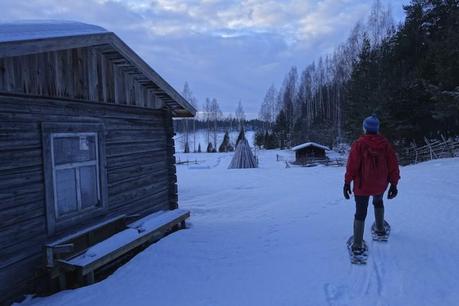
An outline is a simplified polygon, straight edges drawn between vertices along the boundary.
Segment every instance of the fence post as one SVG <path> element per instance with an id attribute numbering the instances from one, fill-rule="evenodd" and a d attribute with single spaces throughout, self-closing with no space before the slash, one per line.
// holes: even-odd
<path id="1" fill-rule="evenodd" d="M 455 157 L 454 149 L 453 148 L 450 144 L 448 140 L 443 136 L 443 135 L 442 133 L 441 137 L 444 142 L 445 145 L 451 155 L 451 157 Z"/>
<path id="2" fill-rule="evenodd" d="M 414 152 L 415 156 L 415 158 L 414 163 L 417 164 L 418 157 L 418 153 L 415 141 L 412 141 L 412 148 Z"/>
<path id="3" fill-rule="evenodd" d="M 433 160 L 433 153 L 431 145 L 426 137 L 424 137 L 424 139 L 426 143 L 429 148 L 430 154 L 430 159 Z"/>

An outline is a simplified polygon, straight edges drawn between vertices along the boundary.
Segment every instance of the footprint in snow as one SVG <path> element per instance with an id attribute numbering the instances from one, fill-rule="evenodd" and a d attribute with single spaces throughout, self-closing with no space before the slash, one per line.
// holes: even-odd
<path id="1" fill-rule="evenodd" d="M 329 283 L 325 283 L 324 286 L 324 291 L 327 303 L 331 306 L 343 306 L 348 305 L 347 301 L 346 300 L 346 287 L 342 286 L 337 287 Z"/>

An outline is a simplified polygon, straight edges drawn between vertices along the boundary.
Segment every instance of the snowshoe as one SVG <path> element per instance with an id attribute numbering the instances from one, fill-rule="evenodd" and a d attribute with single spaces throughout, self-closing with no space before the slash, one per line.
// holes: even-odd
<path id="1" fill-rule="evenodd" d="M 367 263 L 368 255 L 368 247 L 365 241 L 363 241 L 363 246 L 360 250 L 356 250 L 352 248 L 353 242 L 353 236 L 352 236 L 348 239 L 347 244 L 347 246 L 351 262 L 353 264 L 363 265 Z"/>
<path id="2" fill-rule="evenodd" d="M 381 232 L 380 232 L 376 230 L 376 225 L 374 222 L 371 228 L 372 238 L 374 241 L 387 242 L 390 234 L 391 228 L 391 227 L 387 221 L 384 221 L 384 225 L 385 231 Z"/>

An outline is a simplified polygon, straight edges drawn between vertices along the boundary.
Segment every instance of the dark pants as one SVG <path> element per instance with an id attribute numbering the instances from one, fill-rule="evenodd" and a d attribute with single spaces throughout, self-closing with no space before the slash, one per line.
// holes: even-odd
<path id="1" fill-rule="evenodd" d="M 355 195 L 356 207 L 355 220 L 365 221 L 366 215 L 367 217 L 367 212 L 369 201 L 370 196 L 361 196 Z M 375 195 L 377 196 L 373 196 L 373 200 L 372 202 L 375 208 L 384 208 L 383 201 L 383 195 Z"/>

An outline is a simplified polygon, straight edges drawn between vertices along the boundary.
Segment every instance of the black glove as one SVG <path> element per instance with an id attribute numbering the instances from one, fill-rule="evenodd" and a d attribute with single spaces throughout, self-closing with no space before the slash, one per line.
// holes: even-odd
<path id="1" fill-rule="evenodd" d="M 346 183 L 345 183 L 343 188 L 343 192 L 344 196 L 346 199 L 350 199 L 350 194 L 352 194 L 351 188 L 350 184 Z"/>
<path id="2" fill-rule="evenodd" d="M 392 199 L 396 197 L 398 193 L 397 187 L 398 186 L 391 184 L 389 189 L 387 197 L 388 199 Z"/>

